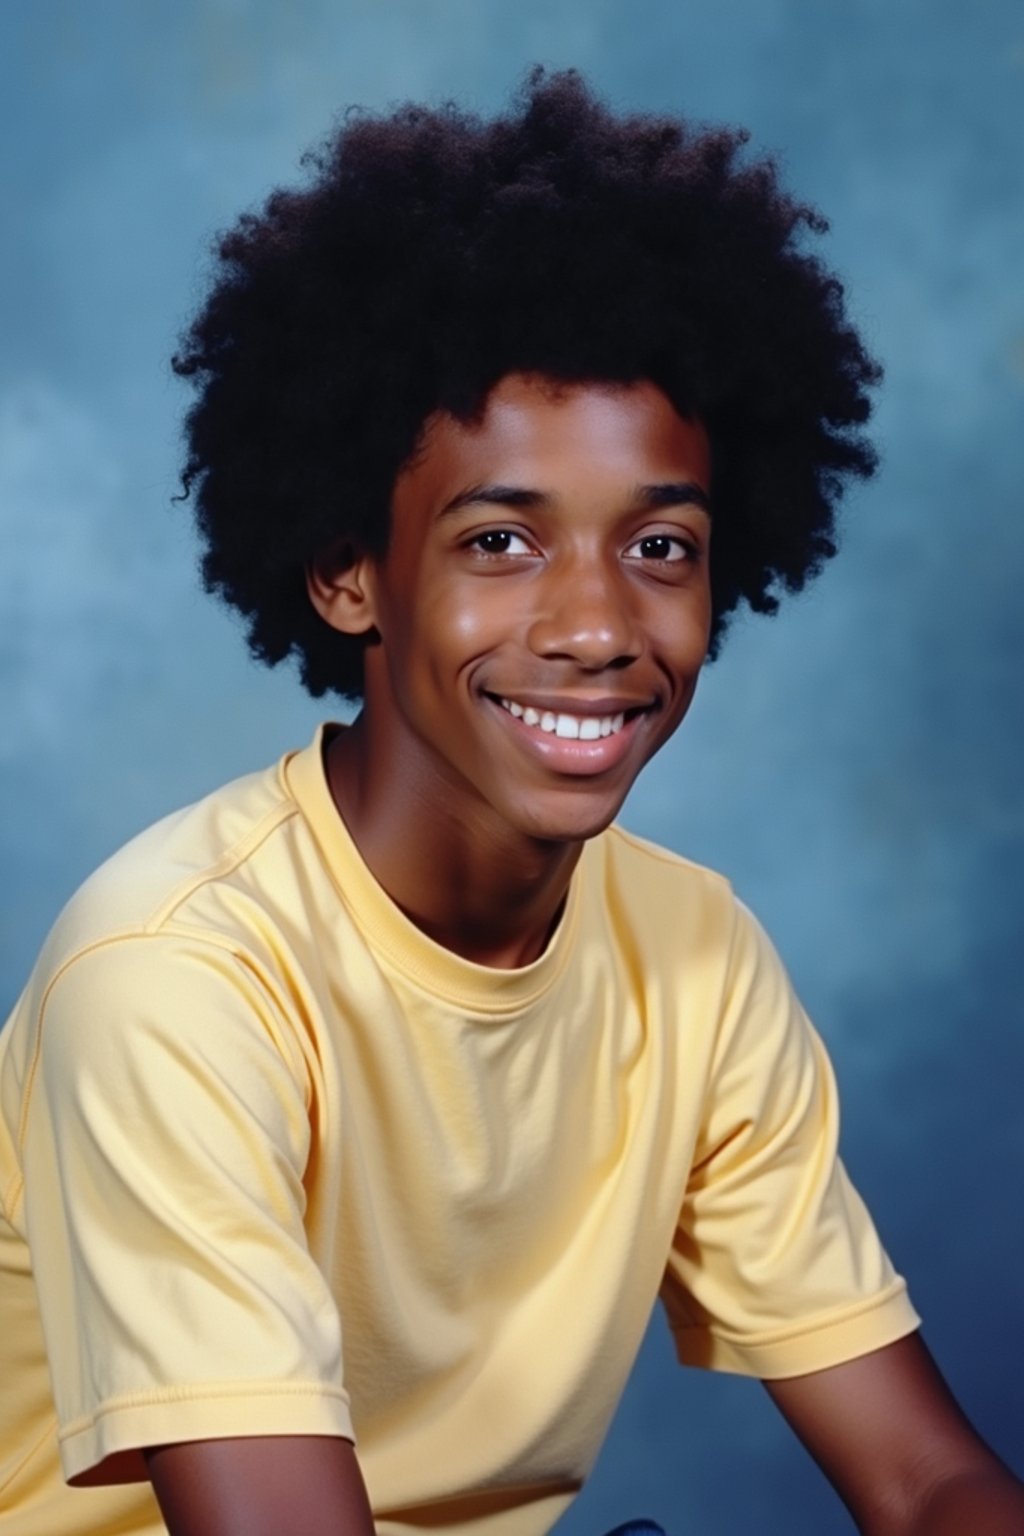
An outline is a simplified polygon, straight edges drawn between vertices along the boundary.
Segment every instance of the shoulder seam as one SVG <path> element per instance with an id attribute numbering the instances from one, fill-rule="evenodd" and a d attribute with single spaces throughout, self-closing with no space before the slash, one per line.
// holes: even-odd
<path id="1" fill-rule="evenodd" d="M 22 1090 L 20 1110 L 14 1143 L 19 1166 L 3 1195 L 4 1211 L 13 1215 L 24 1179 L 19 1168 L 23 1155 L 29 1105 L 40 1059 L 45 1011 L 52 992 L 60 980 L 77 962 L 100 950 L 128 942 L 161 937 L 144 926 L 110 933 L 81 947 L 62 961 L 48 981 L 39 1003 L 35 1024 L 35 1039 Z M 240 953 L 239 948 L 215 934 L 185 929 L 190 938 L 237 957 Z"/>
<path id="2" fill-rule="evenodd" d="M 23 1180 L 21 1171 L 29 1105 L 40 1059 L 44 1017 L 49 998 L 56 984 L 77 961 L 103 948 L 127 941 L 157 937 L 162 926 L 168 923 L 176 910 L 201 886 L 224 876 L 241 863 L 283 822 L 298 814 L 298 806 L 292 801 L 285 801 L 266 814 L 240 839 L 201 873 L 181 882 L 148 919 L 135 926 L 107 933 L 75 950 L 64 958 L 49 978 L 40 999 L 34 1023 L 35 1037 L 22 1091 L 15 1143 L 15 1151 L 19 1166 L 2 1197 L 5 1211 L 14 1213 Z M 229 953 L 238 954 L 237 948 L 213 934 L 195 934 L 191 935 Z"/>
<path id="3" fill-rule="evenodd" d="M 298 808 L 294 801 L 285 801 L 266 814 L 214 862 L 199 873 L 184 880 L 166 897 L 150 917 L 141 927 L 140 932 L 152 935 L 169 919 L 177 908 L 202 886 L 228 874 L 253 853 L 280 824 L 298 814 Z"/>
<path id="4" fill-rule="evenodd" d="M 657 862 L 676 867 L 681 866 L 686 869 L 707 877 L 714 883 L 722 885 L 731 891 L 732 885 L 728 877 L 717 870 L 657 844 L 615 823 L 606 830 Z"/>

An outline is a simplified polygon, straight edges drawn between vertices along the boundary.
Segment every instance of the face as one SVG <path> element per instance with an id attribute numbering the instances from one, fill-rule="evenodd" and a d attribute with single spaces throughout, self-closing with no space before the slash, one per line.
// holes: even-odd
<path id="1" fill-rule="evenodd" d="M 462 823 L 538 839 L 575 840 L 596 834 L 614 817 L 641 768 L 677 728 L 693 697 L 709 634 L 710 457 L 706 433 L 698 423 L 682 419 L 656 386 L 557 385 L 535 377 L 510 375 L 491 392 L 481 421 L 466 425 L 444 414 L 429 421 L 421 450 L 395 483 L 390 548 L 384 560 L 361 565 L 367 611 L 380 638 L 366 652 L 365 714 L 371 734 L 411 780 L 419 803 L 448 808 Z"/>

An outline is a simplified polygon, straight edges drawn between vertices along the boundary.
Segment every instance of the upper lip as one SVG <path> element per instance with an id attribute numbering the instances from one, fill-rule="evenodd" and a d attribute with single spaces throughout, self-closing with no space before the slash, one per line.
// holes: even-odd
<path id="1" fill-rule="evenodd" d="M 523 707 L 556 714 L 603 717 L 653 708 L 656 701 L 649 697 L 641 699 L 621 696 L 562 696 L 514 691 L 503 692 L 487 689 L 489 696 L 497 700 L 506 699 Z"/>

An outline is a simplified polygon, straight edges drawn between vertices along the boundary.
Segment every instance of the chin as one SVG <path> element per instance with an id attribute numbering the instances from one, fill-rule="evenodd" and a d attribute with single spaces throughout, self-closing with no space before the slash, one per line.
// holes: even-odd
<path id="1" fill-rule="evenodd" d="M 533 816 L 520 817 L 520 825 L 527 834 L 539 840 L 563 843 L 585 841 L 597 836 L 613 822 L 621 809 L 623 801 L 619 800 L 614 804 L 551 807 L 540 810 Z"/>

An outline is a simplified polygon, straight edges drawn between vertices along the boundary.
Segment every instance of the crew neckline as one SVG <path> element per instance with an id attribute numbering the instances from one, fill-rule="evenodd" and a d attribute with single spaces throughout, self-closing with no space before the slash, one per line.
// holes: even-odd
<path id="1" fill-rule="evenodd" d="M 527 966 L 507 969 L 486 966 L 457 955 L 425 934 L 395 903 L 371 873 L 331 795 L 322 752 L 328 734 L 346 726 L 327 721 L 319 726 L 310 746 L 286 756 L 281 765 L 285 786 L 310 828 L 341 899 L 367 941 L 381 957 L 410 980 L 446 1000 L 482 1014 L 502 1015 L 521 1011 L 547 992 L 568 963 L 578 922 L 581 865 L 588 854 L 585 846 L 571 878 L 562 915 L 542 954 Z"/>

